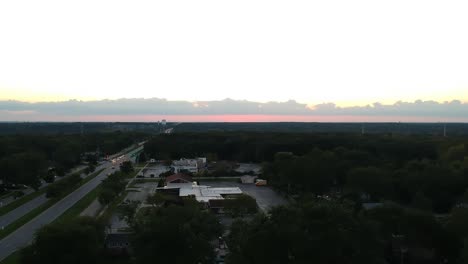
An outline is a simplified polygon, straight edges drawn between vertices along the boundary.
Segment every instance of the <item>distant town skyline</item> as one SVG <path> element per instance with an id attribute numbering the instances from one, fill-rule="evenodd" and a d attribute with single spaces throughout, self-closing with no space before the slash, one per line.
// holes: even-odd
<path id="1" fill-rule="evenodd" d="M 43 1 L 1 1 L 0 7 L 0 100 L 28 102 L 67 102 L 72 99 L 90 102 L 103 100 L 164 98 L 170 101 L 199 102 L 231 100 L 262 103 L 294 101 L 312 107 L 331 103 L 340 108 L 366 107 L 377 102 L 383 105 L 393 105 L 397 102 L 433 101 L 442 104 L 458 100 L 462 103 L 468 103 L 468 34 L 464 34 L 468 23 L 468 1 L 459 1 L 399 0 L 388 2 L 371 0 L 295 1 L 242 0 L 229 2 L 211 0 L 197 1 L 142 1 L 134 2 L 86 0 L 74 3 L 64 1 L 47 0 Z M 19 119 L 18 112 L 3 107 L 0 120 Z M 430 104 L 425 104 L 426 112 L 438 114 Z M 316 118 L 334 120 L 329 115 L 323 114 Z M 424 116 L 435 120 L 440 116 Z M 280 113 L 283 119 L 287 114 Z M 401 118 L 414 118 L 410 115 Z"/>

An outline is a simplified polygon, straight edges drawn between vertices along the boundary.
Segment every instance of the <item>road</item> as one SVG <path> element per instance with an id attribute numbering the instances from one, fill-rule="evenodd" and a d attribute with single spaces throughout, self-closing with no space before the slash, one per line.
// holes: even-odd
<path id="1" fill-rule="evenodd" d="M 22 205 L 5 214 L 5 215 L 0 216 L 0 228 L 4 228 L 7 226 L 20 218 L 31 211 L 45 203 L 49 200 L 46 196 L 47 195 L 43 194 Z M 66 177 L 82 169 L 82 167 L 81 166 L 74 170 L 70 173 L 65 176 Z M 101 165 L 96 168 L 96 171 L 101 170 L 99 169 L 107 168 L 105 165 Z"/>
<path id="2" fill-rule="evenodd" d="M 2 229 L 9 225 L 29 212 L 40 206 L 48 201 L 48 199 L 45 194 L 43 194 L 26 203 L 18 207 L 4 215 L 0 216 L 0 226 Z"/>
<path id="3" fill-rule="evenodd" d="M 0 199 L 0 202 L 1 206 L 5 206 L 12 202 L 16 200 L 12 196 L 2 199 Z M 72 170 L 71 172 L 64 176 L 65 177 L 67 177 L 77 172 L 86 168 L 88 166 L 82 165 L 80 165 Z M 27 195 L 35 191 L 35 190 L 31 188 L 28 188 L 23 190 L 24 195 Z M 41 187 L 40 185 L 39 189 L 42 189 L 48 186 L 50 184 L 43 181 Z"/>
<path id="4" fill-rule="evenodd" d="M 16 251 L 26 246 L 32 242 L 35 232 L 43 226 L 52 222 L 81 199 L 88 193 L 94 189 L 100 184 L 102 180 L 106 178 L 108 173 L 116 171 L 110 167 L 115 166 L 110 162 L 100 165 L 106 168 L 99 175 L 92 179 L 46 210 L 29 222 L 22 226 L 12 233 L 0 241 L 0 261 Z M 139 148 L 127 154 L 128 157 L 135 152 L 137 152 L 142 148 Z"/>

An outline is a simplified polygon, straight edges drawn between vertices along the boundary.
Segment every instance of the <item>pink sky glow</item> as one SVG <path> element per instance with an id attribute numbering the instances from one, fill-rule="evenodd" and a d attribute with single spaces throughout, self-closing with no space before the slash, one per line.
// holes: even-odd
<path id="1" fill-rule="evenodd" d="M 3 121 L 37 121 L 60 122 L 156 122 L 165 118 L 168 122 L 468 122 L 468 118 L 433 117 L 401 116 L 346 116 L 342 115 L 324 116 L 290 115 L 92 115 L 72 116 L 35 114 L 31 112 L 14 115 L 10 115 L 11 119 Z"/>

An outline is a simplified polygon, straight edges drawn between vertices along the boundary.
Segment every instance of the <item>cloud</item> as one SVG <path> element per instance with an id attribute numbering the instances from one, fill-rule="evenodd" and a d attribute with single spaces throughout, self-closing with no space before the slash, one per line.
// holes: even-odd
<path id="1" fill-rule="evenodd" d="M 374 118 L 383 117 L 406 117 L 421 118 L 422 122 L 426 118 L 465 118 L 468 111 L 468 104 L 457 100 L 447 102 L 425 101 L 418 100 L 413 102 L 407 102 L 399 101 L 393 104 L 383 104 L 377 102 L 371 105 L 346 107 L 340 107 L 333 103 L 327 103 L 310 106 L 291 100 L 284 102 L 270 102 L 264 103 L 242 100 L 225 99 L 218 101 L 198 101 L 194 102 L 184 101 L 169 101 L 165 99 L 156 98 L 144 99 L 135 98 L 129 99 L 86 101 L 73 100 L 58 102 L 44 102 L 30 103 L 12 100 L 0 101 L 0 120 L 12 120 L 16 117 L 22 120 L 34 116 L 34 120 L 38 120 L 42 116 L 64 116 L 74 117 L 83 116 L 89 117 L 96 116 L 126 116 L 167 115 L 176 116 L 180 115 L 189 116 L 232 115 L 317 116 L 349 116 L 354 117 L 365 116 Z"/>

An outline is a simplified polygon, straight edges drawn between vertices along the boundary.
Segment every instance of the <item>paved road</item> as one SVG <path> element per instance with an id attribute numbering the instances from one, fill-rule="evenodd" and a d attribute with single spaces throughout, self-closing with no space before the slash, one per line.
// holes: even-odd
<path id="1" fill-rule="evenodd" d="M 21 227 L 11 234 L 0 241 L 0 261 L 22 247 L 27 246 L 32 241 L 34 233 L 42 226 L 53 221 L 82 198 L 89 192 L 99 185 L 102 181 L 112 169 L 109 168 L 100 173 L 99 175 L 64 198 L 42 213 L 31 221 Z"/>
<path id="2" fill-rule="evenodd" d="M 49 200 L 46 196 L 47 195 L 43 194 L 22 205 L 18 207 L 4 215 L 0 216 L 0 228 L 4 228 L 7 226 L 20 218 L 31 211 L 45 203 Z M 97 171 L 101 169 L 106 168 L 109 166 L 105 164 L 104 164 L 97 167 L 96 170 Z M 82 167 L 81 166 L 76 169 L 74 169 L 71 173 L 66 175 L 67 176 L 72 175 L 73 173 L 82 169 Z"/>
<path id="3" fill-rule="evenodd" d="M 113 172 L 115 169 L 110 168 L 114 165 L 110 162 L 100 165 L 107 168 L 97 176 L 49 208 L 29 222 L 24 225 L 0 241 L 0 260 L 2 260 L 19 249 L 23 248 L 32 242 L 34 235 L 38 229 L 47 224 L 49 224 L 80 200 L 88 193 L 94 189 L 100 184 L 102 180 L 106 178 L 108 173 Z M 128 154 L 129 155 L 140 150 L 140 148 Z"/>
<path id="4" fill-rule="evenodd" d="M 11 196 L 3 199 L 0 199 L 1 206 L 5 206 L 10 203 L 16 200 L 15 198 Z M 72 170 L 71 172 L 64 176 L 65 177 L 67 177 L 87 167 L 86 165 L 80 165 Z M 31 188 L 28 188 L 22 190 L 25 195 L 29 194 L 35 191 Z M 50 184 L 43 181 L 41 187 L 40 185 L 39 189 L 42 189 L 48 186 Z"/>
<path id="5" fill-rule="evenodd" d="M 43 194 L 26 203 L 18 207 L 4 215 L 0 216 L 0 227 L 3 228 L 7 226 L 23 216 L 29 212 L 40 206 L 48 201 L 48 198 L 46 198 L 45 194 Z"/>

